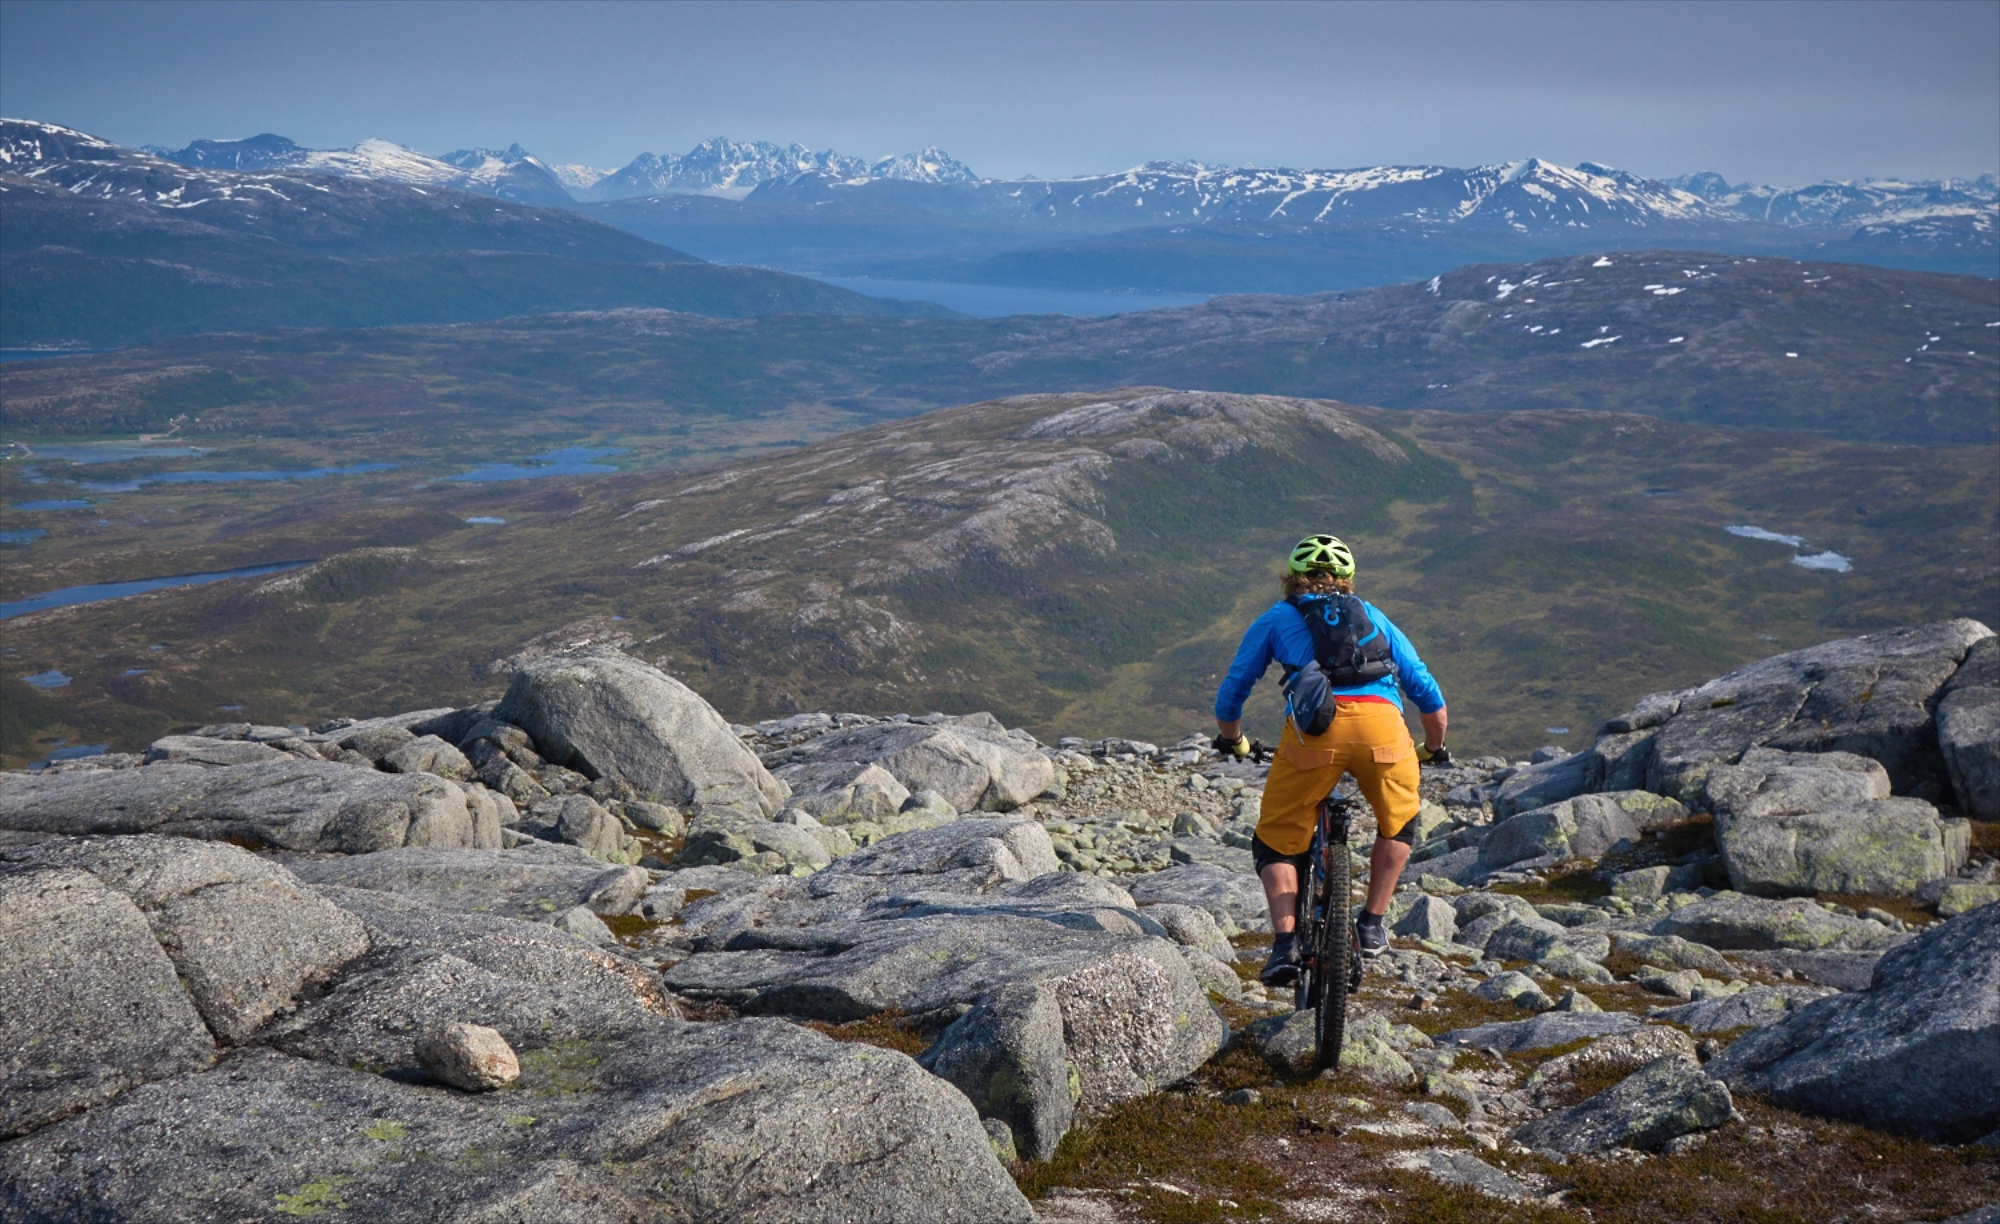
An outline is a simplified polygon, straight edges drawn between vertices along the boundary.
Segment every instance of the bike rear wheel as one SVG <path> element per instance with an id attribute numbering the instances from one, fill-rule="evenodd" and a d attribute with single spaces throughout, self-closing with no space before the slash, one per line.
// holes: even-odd
<path id="1" fill-rule="evenodd" d="M 1350 970 L 1357 962 L 1353 925 L 1350 913 L 1349 853 L 1344 840 L 1326 839 L 1315 867 L 1317 891 L 1312 908 L 1319 914 L 1312 959 L 1316 969 L 1310 997 L 1315 1010 L 1315 1068 L 1322 1071 L 1337 1066 L 1344 1039 L 1346 1007 L 1350 988 Z"/>

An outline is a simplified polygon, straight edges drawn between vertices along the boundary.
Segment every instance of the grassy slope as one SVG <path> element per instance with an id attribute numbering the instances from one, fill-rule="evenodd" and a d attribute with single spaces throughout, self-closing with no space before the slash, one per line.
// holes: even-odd
<path id="1" fill-rule="evenodd" d="M 813 410 L 877 419 L 1000 395 L 1144 384 L 1328 397 L 1395 407 L 1470 411 L 1565 408 L 1636 412 L 1689 422 L 1814 431 L 1860 440 L 1990 444 L 2000 439 L 2000 342 L 1985 324 L 2000 319 L 2000 286 L 1993 281 L 1844 266 L 1662 254 L 1618 257 L 1601 269 L 1589 258 L 1466 269 L 1441 279 L 1438 293 L 1421 284 L 1305 299 L 1233 298 L 1192 309 L 1093 319 L 936 320 L 787 316 L 727 321 L 646 312 L 514 319 L 481 325 L 195 338 L 45 367 L 0 369 L 11 429 L 85 434 L 162 422 L 173 413 L 149 400 L 149 385 L 166 367 L 200 365 L 298 389 L 261 404 L 207 403 L 206 432 L 322 437 L 366 431 L 421 449 L 442 423 L 461 437 L 518 428 L 547 431 L 555 414 L 573 434 L 650 434 L 693 421 L 765 419 Z"/>
<path id="2" fill-rule="evenodd" d="M 1199 726 L 1242 624 L 1272 598 L 1274 559 L 1305 530 L 1334 529 L 1358 546 L 1365 593 L 1413 634 L 1452 699 L 1459 745 L 1520 751 L 1551 738 L 1575 742 L 1644 691 L 1696 681 L 1756 657 L 1846 633 L 1953 615 L 2000 619 L 2000 574 L 1989 547 L 2000 526 L 1989 448 L 1921 449 L 1684 426 L 1640 417 L 1569 412 L 1479 416 L 1351 410 L 1392 449 L 1382 453 L 1301 428 L 1212 460 L 1182 443 L 1173 455 L 1124 453 L 1082 485 L 1058 485 L 982 542 L 948 534 L 981 511 L 981 474 L 1034 470 L 1024 425 L 1078 399 L 1047 399 L 934 414 L 735 467 L 736 479 L 637 473 L 588 481 L 482 487 L 418 485 L 401 472 L 319 486 L 159 488 L 121 495 L 109 526 L 67 519 L 40 563 L 8 566 L 11 594 L 107 577 L 203 570 L 387 544 L 416 548 L 408 561 L 351 560 L 298 598 L 257 597 L 243 581 L 19 618 L 0 625 L 0 645 L 13 676 L 57 665 L 78 679 L 51 695 L 8 686 L 7 760 L 18 763 L 34 735 L 135 745 L 171 725 L 211 721 L 224 704 L 260 721 L 290 721 L 480 699 L 498 690 L 491 664 L 542 634 L 631 641 L 740 720 L 803 708 L 990 709 L 1043 733 L 1178 735 Z M 1798 535 L 1854 558 L 1853 574 L 1814 573 L 1788 563 L 1789 549 L 1723 534 L 1738 521 Z M 659 566 L 637 563 L 731 531 L 748 534 Z M 1091 521 L 1110 529 L 1116 550 L 1090 551 Z M 502 529 L 467 528 L 463 515 L 507 517 Z M 964 467 L 927 485 L 917 477 L 947 461 Z M 895 496 L 868 510 L 873 479 Z M 928 551 L 949 565 L 905 570 Z M 1272 731 L 1268 693 L 1251 710 Z"/>

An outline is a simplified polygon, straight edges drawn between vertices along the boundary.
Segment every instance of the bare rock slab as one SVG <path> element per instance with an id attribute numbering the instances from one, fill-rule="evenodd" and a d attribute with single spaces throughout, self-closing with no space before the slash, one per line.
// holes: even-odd
<path id="1" fill-rule="evenodd" d="M 1937 925 L 1914 941 L 1882 955 L 1869 990 L 1836 995 L 1799 1007 L 1779 1022 L 1741 1038 L 1710 1065 L 1710 1071 L 1741 1090 L 1757 1092 L 1786 1107 L 1940 1141 L 1972 1141 L 2000 1127 L 2000 983 L 2000 907 L 1984 907 Z"/>
<path id="2" fill-rule="evenodd" d="M 1054 784 L 1054 766 L 1033 741 L 977 724 L 929 724 L 888 722 L 848 728 L 769 754 L 766 760 L 775 767 L 811 764 L 876 765 L 912 792 L 934 791 L 959 811 L 1009 811 L 1029 801 Z"/>
<path id="3" fill-rule="evenodd" d="M 1719 849 L 1733 886 L 1739 891 L 1765 895 L 1809 895 L 1814 893 L 1909 894 L 1928 881 L 1947 877 L 1963 866 L 1970 843 L 1963 822 L 1945 822 L 1930 802 L 1890 795 L 1890 776 L 1878 762 L 1848 753 L 1801 754 L 1758 748 L 1745 753 L 1740 764 L 1712 768 L 1705 781 Z"/>
<path id="4" fill-rule="evenodd" d="M 1033 1214 L 993 1155 L 985 1132 L 966 1098 L 897 1053 L 832 1041 L 780 1021 L 681 1026 L 662 1021 L 619 1042 L 579 1042 L 524 1057 L 519 1091 L 467 1095 L 259 1049 L 236 1054 L 213 1071 L 165 1080 L 15 1142 L 0 1167 L 0 1199 L 28 1218 L 157 1221 L 272 1218 L 317 1207 L 331 1218 L 403 1222 L 521 1220 L 582 1224 L 610 1219 L 954 1221 L 1032 1224 Z"/>
<path id="5" fill-rule="evenodd" d="M 1653 925 L 1653 934 L 1676 936 L 1717 949 L 1818 951 L 1831 949 L 1861 951 L 1884 948 L 1905 941 L 1908 937 L 1869 920 L 1844 917 L 1803 898 L 1772 900 L 1731 892 L 1720 892 L 1664 916 Z"/>
<path id="6" fill-rule="evenodd" d="M 441 910 L 544 920 L 580 904 L 605 917 L 631 913 L 643 896 L 651 878 L 641 868 L 607 865 L 582 848 L 538 841 L 510 850 L 402 849 L 335 859 L 299 860 L 291 866 L 300 879 L 312 883 L 393 893 Z"/>
<path id="7" fill-rule="evenodd" d="M 74 836 L 152 832 L 205 840 L 228 840 L 302 852 L 361 853 L 404 846 L 467 847 L 498 843 L 498 829 L 476 825 L 460 787 L 435 776 L 387 774 L 328 762 L 287 760 L 220 767 L 160 763 L 142 768 L 61 773 L 0 773 L 0 829 Z"/>
<path id="8" fill-rule="evenodd" d="M 1571 1108 L 1536 1120 L 1514 1131 L 1514 1139 L 1530 1148 L 1565 1155 L 1591 1153 L 1622 1146 L 1651 1151 L 1680 1136 L 1720 1125 L 1731 1117 L 1734 1105 L 1727 1086 L 1704 1072 L 1692 1054 L 1675 1053 L 1653 1061 L 1615 1086 Z"/>
<path id="9" fill-rule="evenodd" d="M 1956 619 L 1836 641 L 1764 659 L 1627 717 L 1655 726 L 1647 789 L 1679 797 L 1696 796 L 1712 767 L 1735 763 L 1751 748 L 1766 747 L 1796 752 L 1849 752 L 1881 762 L 1899 793 L 1944 782 L 1945 767 L 1932 714 L 1940 692 L 1975 644 L 1994 635 L 1990 628 L 1974 620 Z"/>
<path id="10" fill-rule="evenodd" d="M 137 905 L 87 872 L 67 867 L 0 864 L 0 1139 L 24 1134 L 144 1083 L 207 1067 L 216 1055 L 214 1041 Z"/>
<path id="11" fill-rule="evenodd" d="M 283 867 L 232 845 L 158 836 L 54 841 L 7 855 L 18 862 L 87 871 L 137 904 L 211 1031 L 226 1043 L 244 1042 L 278 1012 L 287 1009 L 305 986 L 329 978 L 369 949 L 366 931 L 358 920 L 307 890 Z"/>
<path id="12" fill-rule="evenodd" d="M 1207 910 L 1225 930 L 1258 931 L 1268 929 L 1267 905 L 1256 875 L 1206 864 L 1181 864 L 1129 881 L 1130 894 L 1142 905 L 1173 902 Z"/>
<path id="13" fill-rule="evenodd" d="M 1391 1160 L 1393 1167 L 1423 1173 L 1441 1182 L 1466 1187 L 1492 1197 L 1520 1200 L 1534 1197 L 1531 1191 L 1519 1181 L 1467 1151 L 1442 1148 L 1431 1148 L 1397 1154 Z"/>

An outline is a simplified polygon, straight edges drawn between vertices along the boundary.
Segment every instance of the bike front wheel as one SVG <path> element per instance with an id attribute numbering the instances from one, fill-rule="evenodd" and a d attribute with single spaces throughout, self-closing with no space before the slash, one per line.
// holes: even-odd
<path id="1" fill-rule="evenodd" d="M 1346 843 L 1330 840 L 1322 849 L 1314 908 L 1319 916 L 1312 957 L 1316 967 L 1311 993 L 1315 1014 L 1315 1068 L 1322 1071 L 1337 1066 L 1344 1039 L 1346 1009 L 1350 986 L 1350 968 L 1357 963 L 1354 931 L 1350 910 L 1350 867 Z"/>

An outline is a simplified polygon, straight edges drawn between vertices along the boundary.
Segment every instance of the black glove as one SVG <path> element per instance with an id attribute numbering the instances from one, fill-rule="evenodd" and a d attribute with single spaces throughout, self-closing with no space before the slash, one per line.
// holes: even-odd
<path id="1" fill-rule="evenodd" d="M 1274 751 L 1258 740 L 1252 739 L 1250 743 L 1249 757 L 1253 763 L 1263 764 L 1275 755 Z"/>
<path id="2" fill-rule="evenodd" d="M 1452 766 L 1453 762 L 1448 747 L 1441 745 L 1435 750 L 1419 747 L 1418 752 L 1419 761 L 1421 765 L 1440 768 Z"/>
<path id="3" fill-rule="evenodd" d="M 1222 755 L 1240 760 L 1252 755 L 1256 747 L 1252 741 L 1240 734 L 1232 739 L 1219 736 L 1210 743 L 1213 750 Z"/>

